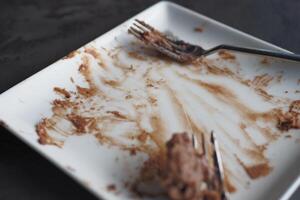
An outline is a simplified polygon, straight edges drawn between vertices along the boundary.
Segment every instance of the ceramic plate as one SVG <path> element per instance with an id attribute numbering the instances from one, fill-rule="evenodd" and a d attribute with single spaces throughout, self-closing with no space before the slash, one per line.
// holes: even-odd
<path id="1" fill-rule="evenodd" d="M 139 180 L 141 168 L 148 167 L 144 163 L 150 156 L 155 158 L 155 153 L 171 136 L 173 132 L 203 133 L 207 136 L 213 129 L 221 147 L 226 173 L 226 182 L 231 200 L 248 199 L 288 199 L 300 183 L 299 175 L 300 159 L 299 129 L 279 130 L 279 119 L 290 111 L 299 112 L 299 102 L 294 101 L 300 98 L 300 69 L 298 63 L 231 52 L 220 52 L 210 56 L 196 64 L 182 65 L 169 60 L 143 45 L 126 32 L 135 17 L 145 21 L 162 31 L 170 31 L 175 35 L 191 43 L 200 44 L 206 49 L 220 44 L 231 44 L 282 51 L 286 51 L 201 15 L 172 3 L 161 2 L 144 11 L 103 35 L 0 95 L 0 117 L 2 124 L 14 134 L 51 161 L 98 197 L 110 200 L 139 198 L 146 199 L 166 199 L 154 188 L 147 185 L 148 193 L 158 193 L 153 196 L 138 196 L 130 187 Z M 141 185 L 147 183 L 137 182 Z"/>

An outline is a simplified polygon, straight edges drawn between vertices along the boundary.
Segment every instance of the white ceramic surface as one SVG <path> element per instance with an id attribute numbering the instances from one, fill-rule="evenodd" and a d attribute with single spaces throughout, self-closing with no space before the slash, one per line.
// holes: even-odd
<path id="1" fill-rule="evenodd" d="M 72 76 L 75 82 L 84 84 L 78 72 L 79 57 L 72 59 L 60 60 L 0 95 L 0 119 L 6 128 L 48 159 L 93 193 L 100 198 L 115 200 L 120 199 L 131 199 L 122 185 L 123 181 L 137 176 L 136 167 L 140 166 L 145 157 L 144 155 L 131 156 L 127 153 L 116 148 L 109 148 L 98 143 L 92 135 L 74 136 L 67 138 L 63 148 L 59 148 L 49 145 L 42 145 L 37 142 L 38 137 L 35 130 L 35 125 L 44 117 L 51 116 L 51 101 L 58 97 L 53 91 L 53 87 L 58 86 L 74 90 L 74 85 L 69 81 Z M 238 31 L 206 17 L 172 3 L 161 2 L 146 10 L 88 44 L 100 49 L 104 47 L 108 48 L 114 46 L 127 44 L 134 39 L 127 34 L 127 30 L 135 18 L 144 20 L 163 31 L 170 31 L 189 42 L 199 44 L 206 48 L 225 43 L 283 51 L 285 50 Z M 274 168 L 270 175 L 251 182 L 250 186 L 240 189 L 236 193 L 231 195 L 231 199 L 235 200 L 242 199 L 248 200 L 257 199 L 288 199 L 300 183 L 299 175 L 300 163 L 300 143 L 295 142 L 299 137 L 299 130 L 294 130 L 289 133 L 293 135 L 292 139 L 280 139 L 269 146 L 267 156 Z M 274 75 L 280 72 L 284 75 L 281 83 L 272 85 L 267 89 L 272 95 L 294 99 L 300 99 L 300 94 L 292 92 L 300 87 L 296 82 L 300 77 L 300 69 L 297 63 L 273 59 L 269 67 L 263 67 L 259 57 L 236 54 L 240 65 L 242 75 L 249 78 L 266 73 Z M 245 91 L 241 90 L 249 104 L 265 109 L 263 104 L 253 105 L 257 102 L 247 95 Z M 112 183 L 116 184 L 119 194 L 108 192 L 106 186 Z M 204 27 L 202 33 L 196 32 L 192 29 L 200 25 Z M 172 81 L 172 76 L 166 72 L 168 78 Z M 117 165 L 115 161 L 117 156 L 119 160 Z M 287 94 L 283 92 L 287 90 L 291 92 Z"/>

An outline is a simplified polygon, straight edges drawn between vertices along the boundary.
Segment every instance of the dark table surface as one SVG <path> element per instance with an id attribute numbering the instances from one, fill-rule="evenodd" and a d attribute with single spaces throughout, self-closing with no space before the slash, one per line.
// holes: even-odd
<path id="1" fill-rule="evenodd" d="M 155 0 L 52 0 L 0 0 L 0 93 L 49 65 L 72 50 L 77 48 L 97 37 L 156 2 Z M 7 131 L 0 127 L 0 200 L 61 200 L 71 199 L 76 200 L 95 200 L 96 198 L 83 189 L 62 172 Z M 175 2 L 222 22 L 291 51 L 300 53 L 300 21 L 300 0 L 219 0 L 199 1 L 179 0 Z M 300 199 L 300 190 L 293 196 L 293 200 Z"/>

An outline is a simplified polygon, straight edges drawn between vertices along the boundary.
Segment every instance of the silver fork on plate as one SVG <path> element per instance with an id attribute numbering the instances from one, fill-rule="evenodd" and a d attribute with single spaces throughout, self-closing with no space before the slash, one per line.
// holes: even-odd
<path id="1" fill-rule="evenodd" d="M 210 137 L 210 141 L 213 147 L 213 154 L 212 154 L 214 166 L 217 176 L 219 182 L 221 187 L 221 200 L 228 200 L 227 193 L 225 189 L 225 179 L 224 170 L 223 166 L 220 152 L 219 145 L 216 139 L 214 132 L 212 130 Z M 196 149 L 198 149 L 199 148 L 199 144 L 197 139 L 195 135 L 193 133 L 192 136 L 193 147 Z M 207 152 L 204 141 L 204 137 L 202 134 L 202 148 L 203 154 L 206 154 Z"/>
<path id="2" fill-rule="evenodd" d="M 246 53 L 255 54 L 285 59 L 297 61 L 300 61 L 300 55 L 289 53 L 277 52 L 268 50 L 242 47 L 222 44 L 207 50 L 204 49 L 200 46 L 188 43 L 182 40 L 178 40 L 171 37 L 157 30 L 151 26 L 140 20 L 136 19 L 134 24 L 128 29 L 128 32 L 147 44 L 153 47 L 162 53 L 180 62 L 192 62 L 204 56 L 206 56 L 220 50 L 225 50 L 236 51 Z"/>

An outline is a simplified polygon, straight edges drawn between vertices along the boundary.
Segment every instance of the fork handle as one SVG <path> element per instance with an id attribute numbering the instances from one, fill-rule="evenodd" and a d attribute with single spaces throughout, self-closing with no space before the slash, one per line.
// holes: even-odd
<path id="1" fill-rule="evenodd" d="M 219 45 L 204 52 L 204 55 L 208 55 L 213 53 L 219 50 L 228 50 L 241 52 L 246 53 L 261 55 L 267 56 L 280 58 L 289 60 L 300 61 L 300 55 L 289 53 L 277 52 L 268 50 L 251 48 L 240 47 L 236 46 L 228 45 Z"/>

